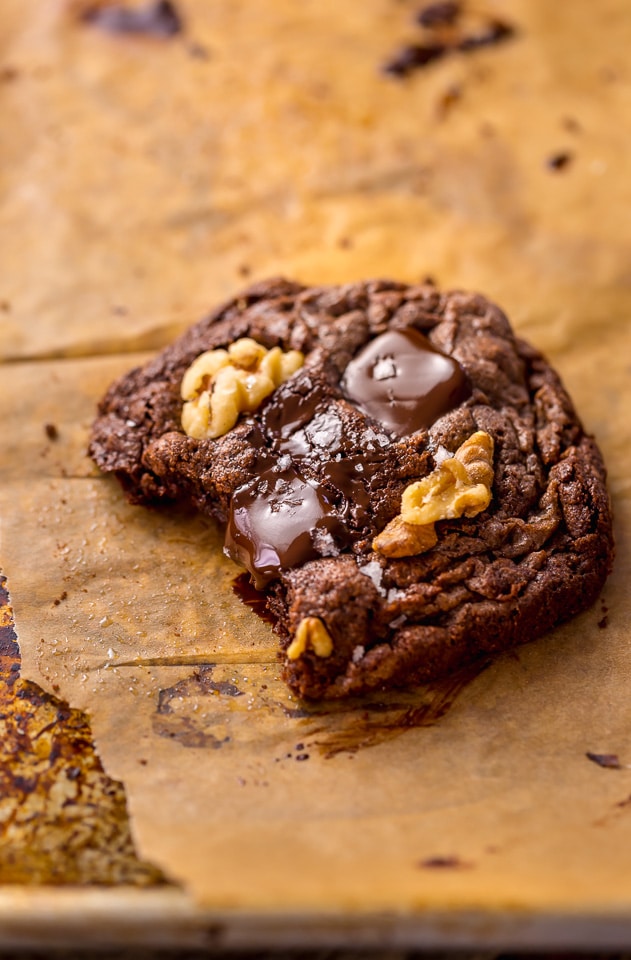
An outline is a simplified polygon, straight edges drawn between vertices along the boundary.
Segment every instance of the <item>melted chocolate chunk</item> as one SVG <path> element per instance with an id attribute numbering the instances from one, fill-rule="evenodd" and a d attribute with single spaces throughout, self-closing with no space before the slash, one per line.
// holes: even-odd
<path id="1" fill-rule="evenodd" d="M 336 454 L 341 448 L 343 444 L 343 425 L 335 410 L 322 409 L 315 412 L 310 420 L 287 436 L 281 437 L 278 447 L 279 451 L 289 453 L 295 458 L 307 458 L 315 461 L 326 461 Z"/>
<path id="2" fill-rule="evenodd" d="M 351 529 L 371 525 L 371 480 L 383 466 L 392 437 L 376 433 L 369 424 L 350 446 L 344 423 L 343 401 L 331 401 L 306 373 L 302 373 L 290 387 L 281 388 L 261 412 L 262 431 L 255 430 L 254 442 L 258 450 L 259 476 L 233 493 L 225 545 L 226 554 L 249 569 L 259 590 L 286 570 L 319 556 L 335 555 L 352 544 Z M 393 330 L 371 341 L 349 365 L 341 385 L 355 407 L 381 421 L 390 432 L 403 436 L 427 426 L 470 395 L 470 387 L 458 362 L 436 350 L 418 330 Z M 277 465 L 271 468 L 270 455 L 277 458 Z"/>
<path id="3" fill-rule="evenodd" d="M 335 461 L 329 461 L 324 467 L 324 476 L 326 480 L 340 496 L 341 501 L 338 508 L 343 517 L 351 516 L 355 522 L 361 525 L 367 523 L 371 516 L 371 501 L 369 489 L 367 483 L 374 472 L 378 463 L 368 457 L 349 457 Z"/>
<path id="4" fill-rule="evenodd" d="M 339 519 L 331 513 L 331 507 L 322 488 L 313 481 L 308 482 L 294 469 L 290 467 L 284 470 L 271 469 L 236 490 L 232 497 L 224 549 L 227 555 L 250 571 L 257 589 L 262 589 L 285 569 L 301 565 L 307 561 L 321 555 L 336 555 L 339 551 L 333 539 L 335 534 L 344 535 Z"/>
<path id="5" fill-rule="evenodd" d="M 458 406 L 471 395 L 471 389 L 465 374 L 457 361 L 437 350 L 424 335 L 411 328 L 404 330 L 391 330 L 368 343 L 349 364 L 342 379 L 342 388 L 346 397 L 365 413 L 379 421 L 396 436 L 403 437 L 430 426 L 443 415 Z"/>
<path id="6" fill-rule="evenodd" d="M 296 394 L 282 387 L 274 393 L 262 412 L 261 421 L 264 429 L 270 438 L 283 440 L 312 420 L 323 397 L 321 391 L 302 370 L 298 377 L 301 377 L 300 389 Z M 294 385 L 297 385 L 297 379 L 292 378 Z"/>

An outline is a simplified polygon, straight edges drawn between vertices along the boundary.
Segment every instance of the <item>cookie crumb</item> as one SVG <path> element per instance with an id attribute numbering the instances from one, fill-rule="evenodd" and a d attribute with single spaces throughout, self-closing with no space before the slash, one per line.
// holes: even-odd
<path id="1" fill-rule="evenodd" d="M 172 37 L 183 31 L 183 21 L 174 3 L 169 0 L 155 0 L 142 7 L 134 8 L 115 3 L 103 5 L 95 5 L 87 9 L 82 16 L 83 21 L 111 33 L 143 35 L 164 38 Z"/>
<path id="2" fill-rule="evenodd" d="M 587 758 L 601 767 L 611 769 L 622 769 L 622 765 L 617 754 L 602 754 L 594 753 L 587 751 L 586 756 Z"/>
<path id="3" fill-rule="evenodd" d="M 406 77 L 414 70 L 425 67 L 449 54 L 460 53 L 470 53 L 484 47 L 497 45 L 513 38 L 517 33 L 516 28 L 505 20 L 493 17 L 482 20 L 482 24 L 478 29 L 467 34 L 457 21 L 461 11 L 459 3 L 432 3 L 417 14 L 416 21 L 424 32 L 422 42 L 408 44 L 401 47 L 398 53 L 385 63 L 382 68 L 384 73 L 400 78 Z"/>
<path id="4" fill-rule="evenodd" d="M 427 869 L 458 869 L 469 868 L 473 865 L 462 860 L 457 856 L 433 856 L 418 862 L 417 866 Z"/>
<path id="5" fill-rule="evenodd" d="M 419 10 L 415 18 L 417 23 L 424 27 L 429 28 L 440 26 L 446 26 L 454 24 L 460 15 L 461 11 L 461 4 L 457 2 L 449 2 L 449 0 L 445 0 L 445 2 L 437 2 L 431 3 Z"/>
<path id="6" fill-rule="evenodd" d="M 395 56 L 384 64 L 383 69 L 384 73 L 400 78 L 406 77 L 414 70 L 425 67 L 444 56 L 449 48 L 443 44 L 412 44 L 403 46 Z"/>
<path id="7" fill-rule="evenodd" d="M 502 43 L 514 37 L 516 33 L 515 27 L 504 21 L 499 19 L 491 19 L 482 30 L 477 33 L 466 36 L 457 44 L 457 48 L 463 52 L 470 52 L 483 47 L 495 45 Z"/>

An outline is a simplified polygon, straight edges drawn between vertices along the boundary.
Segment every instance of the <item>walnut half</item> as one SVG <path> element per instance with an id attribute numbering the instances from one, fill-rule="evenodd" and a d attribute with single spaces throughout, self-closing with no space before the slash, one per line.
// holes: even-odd
<path id="1" fill-rule="evenodd" d="M 210 350 L 197 357 L 185 372 L 181 384 L 181 395 L 184 402 L 181 418 L 182 426 L 187 435 L 196 439 L 212 439 L 225 435 L 235 424 L 241 412 L 254 412 L 263 400 L 303 365 L 304 357 L 300 351 L 283 352 L 279 346 L 268 350 L 250 338 L 240 338 L 225 349 Z"/>
<path id="2" fill-rule="evenodd" d="M 493 462 L 494 443 L 492 437 L 484 431 L 477 431 L 460 446 L 453 456 L 444 460 L 426 477 L 409 485 L 402 494 L 401 513 L 373 540 L 373 549 L 387 557 L 399 557 L 416 555 L 430 549 L 437 541 L 434 525 L 437 520 L 454 519 L 462 516 L 473 517 L 487 508 L 492 498 L 491 489 L 494 477 Z"/>
<path id="3" fill-rule="evenodd" d="M 287 657 L 291 660 L 297 659 L 310 647 L 318 657 L 329 657 L 333 651 L 333 641 L 322 620 L 316 617 L 307 617 L 300 620 L 295 636 L 287 650 Z"/>

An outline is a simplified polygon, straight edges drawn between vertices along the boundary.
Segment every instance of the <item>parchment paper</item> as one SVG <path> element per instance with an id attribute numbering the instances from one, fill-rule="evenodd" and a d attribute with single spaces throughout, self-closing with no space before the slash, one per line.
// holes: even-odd
<path id="1" fill-rule="evenodd" d="M 9 2 L 3 10 L 12 76 L 0 89 L 12 136 L 2 138 L 2 353 L 5 358 L 0 387 L 5 415 L 1 466 L 2 564 L 9 578 L 25 674 L 89 712 L 100 754 L 109 774 L 124 781 L 138 849 L 207 906 L 235 910 L 362 912 L 512 906 L 525 910 L 631 910 L 631 795 L 629 606 L 629 444 L 631 191 L 627 172 L 630 22 L 623 3 L 551 5 L 544 2 L 488 4 L 519 27 L 518 37 L 500 48 L 453 56 L 402 83 L 381 75 L 378 67 L 402 41 L 415 39 L 411 5 L 386 3 L 302 4 L 181 3 L 187 34 L 169 41 L 114 37 L 77 24 L 70 5 Z M 387 275 L 480 289 L 502 302 L 516 326 L 554 361 L 606 457 L 616 518 L 619 557 L 600 604 L 553 635 L 432 688 L 321 709 L 296 702 L 281 685 L 272 631 L 232 593 L 236 568 L 221 556 L 221 533 L 201 518 L 129 507 L 114 482 L 98 477 L 83 453 L 95 402 L 111 379 L 145 357 L 130 352 L 160 343 L 246 279 L 274 272 L 318 282 Z M 600 767 L 587 753 L 618 755 L 619 769 Z M 547 161 L 564 150 L 571 158 L 559 169 Z"/>

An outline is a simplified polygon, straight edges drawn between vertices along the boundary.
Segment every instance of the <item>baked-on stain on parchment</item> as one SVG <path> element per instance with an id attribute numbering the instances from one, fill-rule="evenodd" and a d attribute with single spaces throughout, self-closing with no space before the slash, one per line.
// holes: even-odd
<path id="1" fill-rule="evenodd" d="M 474 865 L 470 862 L 464 861 L 456 855 L 439 855 L 426 858 L 417 862 L 415 866 L 422 869 L 435 869 L 439 870 L 448 869 L 469 869 Z"/>
<path id="2" fill-rule="evenodd" d="M 171 687 L 160 689 L 157 710 L 153 718 L 152 731 L 159 736 L 175 739 L 184 747 L 204 747 L 214 749 L 219 748 L 231 740 L 230 734 L 219 735 L 211 729 L 206 729 L 203 720 L 199 722 L 192 707 L 194 700 L 221 695 L 232 698 L 244 695 L 234 683 L 224 680 L 213 680 L 214 665 L 208 664 L 199 667 L 192 675 L 180 681 Z M 177 708 L 180 703 L 185 704 L 182 713 L 177 712 Z"/>
<path id="3" fill-rule="evenodd" d="M 159 871 L 136 857 L 130 833 L 123 785 L 105 774 L 95 751 L 87 717 L 19 676 L 19 652 L 5 579 L 0 575 L 0 798 L 0 883 L 61 885 L 66 884 L 131 884 L 144 886 L 165 882 Z"/>
<path id="4" fill-rule="evenodd" d="M 587 758 L 601 767 L 608 769 L 624 769 L 617 754 L 607 753 L 595 753 L 588 750 L 585 755 Z"/>
<path id="5" fill-rule="evenodd" d="M 255 588 L 252 583 L 250 575 L 247 571 L 236 576 L 232 582 L 232 589 L 236 596 L 255 613 L 261 619 L 273 627 L 277 621 L 277 617 L 268 609 L 266 595 Z"/>
<path id="6" fill-rule="evenodd" d="M 326 722 L 306 732 L 303 738 L 309 738 L 309 745 L 315 747 L 324 757 L 332 757 L 342 752 L 353 753 L 364 747 L 374 746 L 392 739 L 413 728 L 432 726 L 444 716 L 463 689 L 491 664 L 492 659 L 486 658 L 470 664 L 451 676 L 435 682 L 410 694 L 368 695 L 364 698 L 341 703 L 329 702 L 322 706 L 303 703 L 299 706 L 282 708 L 285 715 L 297 720 L 319 719 L 326 718 Z M 234 593 L 260 617 L 274 627 L 277 618 L 267 609 L 265 595 L 253 587 L 248 572 L 236 576 L 232 583 Z"/>
<path id="7" fill-rule="evenodd" d="M 455 54 L 468 54 L 485 47 L 495 46 L 513 38 L 517 32 L 514 26 L 496 16 L 467 9 L 465 3 L 429 3 L 418 12 L 415 19 L 418 33 L 416 42 L 405 44 L 382 65 L 382 72 L 396 78 L 404 78 L 417 70 L 425 68 L 439 60 Z"/>
<path id="8" fill-rule="evenodd" d="M 302 734 L 307 746 L 317 748 L 322 755 L 329 758 L 341 753 L 353 753 L 363 748 L 375 746 L 398 737 L 411 729 L 434 726 L 446 715 L 464 689 L 492 664 L 492 659 L 481 659 L 450 676 L 434 682 L 404 697 L 369 700 L 363 705 L 359 703 L 347 710 L 342 706 L 334 724 L 323 724 Z"/>
<path id="9" fill-rule="evenodd" d="M 198 667 L 191 675 L 160 691 L 152 728 L 156 735 L 170 738 L 184 747 L 228 748 L 250 739 L 258 711 L 280 729 L 292 720 L 296 722 L 287 728 L 287 737 L 292 743 L 298 738 L 302 759 L 312 750 L 327 759 L 343 753 L 351 755 L 362 749 L 389 741 L 412 729 L 433 726 L 442 719 L 462 692 L 492 661 L 486 657 L 453 675 L 412 691 L 395 691 L 348 700 L 317 703 L 287 701 L 284 685 L 278 676 L 268 678 L 263 684 L 238 675 L 240 666 L 247 669 L 247 665 L 209 663 Z M 231 675 L 231 679 L 218 679 L 221 674 Z M 276 760 L 294 756 L 289 752 Z"/>

